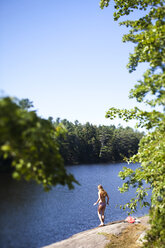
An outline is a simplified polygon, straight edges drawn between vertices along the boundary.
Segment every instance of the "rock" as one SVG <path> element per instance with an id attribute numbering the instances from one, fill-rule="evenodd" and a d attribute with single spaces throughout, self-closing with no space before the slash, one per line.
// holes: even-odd
<path id="1" fill-rule="evenodd" d="M 91 248 L 104 248 L 106 244 L 110 242 L 111 241 L 107 238 L 109 234 L 114 235 L 118 235 L 122 233 L 124 229 L 128 227 L 128 225 L 133 225 L 135 224 L 124 223 L 124 220 L 120 221 L 112 222 L 104 226 L 95 228 L 90 230 L 89 230 L 76 234 L 69 238 L 44 247 L 43 248 Z M 140 219 L 141 223 L 145 223 L 146 226 L 148 222 L 148 218 L 149 217 L 145 216 L 141 218 Z"/>
<path id="2" fill-rule="evenodd" d="M 109 241 L 106 236 L 110 233 L 115 235 L 119 235 L 122 231 L 128 224 L 126 223 L 118 223 L 116 224 L 110 225 L 106 225 L 102 227 L 100 227 L 93 229 L 89 230 L 76 234 L 69 238 L 44 247 L 42 248 L 65 248 L 63 247 L 70 248 L 104 248 L 105 246 Z"/>
<path id="3" fill-rule="evenodd" d="M 143 231 L 136 242 L 137 244 L 141 245 L 145 242 L 146 242 L 145 238 L 144 238 L 146 234 L 146 231 L 144 231 L 144 233 Z"/>

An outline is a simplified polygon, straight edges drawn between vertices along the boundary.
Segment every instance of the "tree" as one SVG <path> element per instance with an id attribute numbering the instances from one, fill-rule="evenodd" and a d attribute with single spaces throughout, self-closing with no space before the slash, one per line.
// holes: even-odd
<path id="1" fill-rule="evenodd" d="M 100 149 L 100 154 L 99 154 L 101 162 L 117 161 L 115 157 L 114 150 L 114 141 L 113 136 L 114 138 L 114 133 L 116 130 L 117 129 L 113 126 L 108 127 L 106 126 L 100 126 L 99 129 L 99 134 L 101 146 Z"/>
<path id="2" fill-rule="evenodd" d="M 15 97 L 15 102 L 18 102 L 18 104 L 22 109 L 26 109 L 27 110 L 33 107 L 34 107 L 33 104 L 34 103 L 28 100 L 30 99 L 23 99 L 19 100 L 16 98 Z"/>
<path id="3" fill-rule="evenodd" d="M 27 180 L 34 180 L 38 183 L 43 185 L 45 189 L 50 189 L 54 185 L 60 184 L 64 185 L 68 185 L 69 188 L 73 188 L 73 183 L 78 183 L 73 176 L 74 175 L 68 174 L 64 166 L 63 160 L 59 152 L 59 146 L 57 142 L 57 138 L 63 130 L 60 126 L 54 127 L 52 120 L 48 120 L 40 118 L 34 111 L 30 111 L 26 110 L 32 105 L 27 99 L 21 101 L 21 105 L 19 100 L 7 97 L 0 99 L 0 155 L 1 159 L 10 161 L 13 170 L 12 174 L 14 179 L 19 179 L 23 178 Z"/>
<path id="4" fill-rule="evenodd" d="M 79 145 L 80 147 L 80 142 L 79 138 L 75 133 L 75 128 L 74 124 L 65 119 L 60 121 L 62 122 L 60 123 L 66 131 L 65 135 L 61 134 L 58 136 L 57 140 L 59 144 L 60 153 L 62 156 L 66 165 L 70 164 L 78 164 L 79 162 L 79 156 L 80 150 Z M 54 126 L 59 125 L 59 124 L 57 121 Z"/>
<path id="5" fill-rule="evenodd" d="M 124 206 L 136 211 L 137 202 L 140 202 L 143 207 L 149 204 L 145 199 L 148 190 L 152 190 L 150 217 L 151 229 L 148 233 L 147 238 L 147 242 L 143 247 L 157 247 L 161 248 L 165 247 L 165 114 L 164 116 L 165 108 L 165 45 L 165 0 L 114 0 L 115 7 L 114 18 L 116 21 L 121 17 L 128 15 L 136 10 L 143 10 L 144 16 L 136 20 L 129 20 L 121 22 L 120 25 L 124 25 L 130 29 L 128 34 L 123 37 L 124 42 L 132 42 L 135 44 L 134 51 L 130 56 L 128 66 L 129 72 L 133 72 L 139 64 L 144 62 L 148 64 L 148 68 L 143 75 L 143 79 L 138 81 L 138 82 L 130 92 L 130 98 L 135 98 L 138 102 L 142 102 L 149 106 L 151 110 L 147 112 L 136 107 L 132 110 L 111 108 L 107 113 L 105 117 L 112 119 L 116 117 L 122 118 L 126 121 L 133 119 L 137 119 L 137 127 L 145 127 L 148 131 L 141 141 L 138 153 L 128 160 L 128 162 L 140 162 L 142 166 L 134 171 L 125 167 L 124 172 L 120 172 L 120 175 L 123 180 L 127 178 L 127 181 L 120 190 L 124 192 L 128 190 L 130 186 L 137 186 L 136 197 Z M 100 4 L 101 8 L 108 7 L 110 0 L 101 0 Z M 144 181 L 150 186 L 145 187 L 143 185 Z"/>
<path id="6" fill-rule="evenodd" d="M 60 121 L 56 120 L 54 124 L 55 127 L 61 125 L 65 131 L 65 135 L 62 134 L 58 135 L 57 141 L 59 145 L 59 150 L 64 160 L 65 165 L 72 164 L 89 164 L 102 162 L 106 163 L 114 161 L 121 161 L 126 156 L 136 154 L 138 147 L 139 142 L 143 135 L 143 133 L 138 132 L 129 127 L 124 128 L 120 126 L 121 127 L 116 128 L 115 126 L 104 126 L 99 125 L 99 127 L 93 125 L 88 122 L 86 124 L 82 124 L 77 121 L 73 123 L 65 119 Z"/>
<path id="7" fill-rule="evenodd" d="M 137 153 L 138 149 L 139 142 L 143 135 L 141 132 L 141 136 L 139 132 L 134 132 L 133 129 L 128 127 L 126 128 L 119 127 L 119 128 L 115 130 L 113 137 L 113 152 L 115 160 L 120 161 L 124 159 L 126 157 L 128 158 Z"/>

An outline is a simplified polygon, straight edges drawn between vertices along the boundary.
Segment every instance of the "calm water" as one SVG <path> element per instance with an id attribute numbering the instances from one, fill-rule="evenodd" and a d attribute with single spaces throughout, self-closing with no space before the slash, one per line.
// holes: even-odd
<path id="1" fill-rule="evenodd" d="M 97 185 L 102 184 L 110 196 L 110 206 L 107 206 L 106 211 L 106 223 L 115 220 L 126 219 L 127 213 L 115 207 L 118 204 L 124 204 L 134 195 L 132 190 L 125 194 L 120 194 L 117 187 L 122 185 L 122 182 L 118 176 L 118 172 L 127 164 L 111 164 L 107 165 L 92 165 L 70 166 L 69 165 L 68 170 L 75 175 L 76 179 L 81 183 L 81 186 L 76 186 L 74 190 L 69 191 L 67 187 L 58 186 L 47 193 L 43 192 L 42 187 L 37 185 L 34 183 L 18 182 L 14 181 L 8 176 L 0 175 L 0 248 L 38 248 L 67 238 L 76 233 L 98 226 L 99 222 L 97 215 L 97 207 L 92 205 L 97 199 Z M 135 216 L 141 216 L 148 212 L 148 209 L 139 209 Z M 136 168 L 138 165 L 132 165 L 131 168 Z"/>

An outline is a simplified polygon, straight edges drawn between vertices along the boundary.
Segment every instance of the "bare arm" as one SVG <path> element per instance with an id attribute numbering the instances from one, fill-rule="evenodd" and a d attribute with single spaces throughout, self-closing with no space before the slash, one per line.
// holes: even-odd
<path id="1" fill-rule="evenodd" d="M 98 200 L 93 204 L 94 206 L 97 205 L 100 200 L 100 193 L 98 193 Z"/>
<path id="2" fill-rule="evenodd" d="M 109 205 L 109 197 L 107 193 L 107 205 Z"/>

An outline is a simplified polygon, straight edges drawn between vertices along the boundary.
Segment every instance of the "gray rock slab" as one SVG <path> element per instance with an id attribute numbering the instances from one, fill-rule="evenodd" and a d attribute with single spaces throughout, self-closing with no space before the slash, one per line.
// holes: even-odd
<path id="1" fill-rule="evenodd" d="M 111 234 L 118 235 L 130 224 L 126 223 L 125 224 L 123 220 L 121 221 L 112 222 L 102 227 L 99 227 L 76 234 L 65 240 L 60 241 L 49 245 L 42 248 L 104 248 L 105 246 L 109 241 L 106 236 L 106 234 Z M 148 226 L 148 216 L 143 216 L 145 217 L 140 218 L 141 224 Z"/>
<path id="2" fill-rule="evenodd" d="M 119 224 L 108 225 L 101 227 L 100 227 L 86 231 L 76 234 L 69 238 L 65 240 L 61 241 L 55 243 L 44 247 L 45 248 L 74 248 L 104 248 L 104 247 L 109 241 L 106 236 L 106 234 L 110 234 L 109 233 L 117 235 L 121 233 L 125 228 L 128 224 L 126 223 L 117 223 Z"/>

